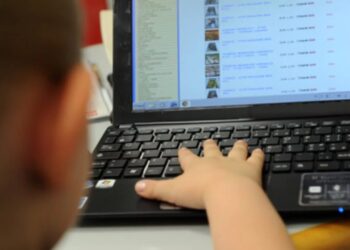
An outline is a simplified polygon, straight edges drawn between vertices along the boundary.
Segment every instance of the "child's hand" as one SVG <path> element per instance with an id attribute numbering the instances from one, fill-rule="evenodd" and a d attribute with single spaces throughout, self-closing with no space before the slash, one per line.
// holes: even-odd
<path id="1" fill-rule="evenodd" d="M 196 209 L 205 209 L 206 196 L 219 186 L 232 183 L 232 182 L 247 181 L 261 185 L 261 176 L 264 159 L 264 152 L 260 149 L 255 150 L 248 159 L 248 147 L 245 141 L 241 141 L 237 142 L 227 158 L 223 156 L 215 142 L 211 140 L 204 142 L 204 157 L 200 158 L 187 149 L 181 149 L 179 152 L 179 160 L 184 171 L 182 175 L 174 179 L 159 181 L 147 180 L 138 182 L 135 188 L 137 193 L 144 198 L 160 200 L 184 207 Z"/>

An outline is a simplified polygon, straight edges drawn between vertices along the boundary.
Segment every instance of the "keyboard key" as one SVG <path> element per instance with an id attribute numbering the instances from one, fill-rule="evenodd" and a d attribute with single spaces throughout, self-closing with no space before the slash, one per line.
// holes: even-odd
<path id="1" fill-rule="evenodd" d="M 119 152 L 102 152 L 97 154 L 96 153 L 95 159 L 98 160 L 108 160 L 119 159 L 121 155 L 121 153 Z"/>
<path id="2" fill-rule="evenodd" d="M 123 135 L 128 136 L 132 136 L 137 134 L 137 131 L 134 129 L 128 129 L 130 130 L 125 130 L 123 133 Z"/>
<path id="3" fill-rule="evenodd" d="M 108 136 L 110 137 L 106 137 L 104 140 L 104 143 L 107 144 L 114 144 L 117 138 L 118 137 L 112 136 Z"/>
<path id="4" fill-rule="evenodd" d="M 141 135 L 137 136 L 136 141 L 137 142 L 151 142 L 153 139 L 153 135 L 151 134 L 149 135 Z"/>
<path id="5" fill-rule="evenodd" d="M 178 155 L 178 150 L 168 149 L 170 150 L 165 150 L 163 153 L 162 157 L 167 158 L 177 157 Z"/>
<path id="6" fill-rule="evenodd" d="M 193 149 L 193 148 L 188 150 L 192 151 L 192 153 L 198 156 L 200 156 L 201 150 L 199 149 Z"/>
<path id="7" fill-rule="evenodd" d="M 135 137 L 133 136 L 120 136 L 122 137 L 118 138 L 117 142 L 120 143 L 128 143 L 133 142 L 133 141 Z"/>
<path id="8" fill-rule="evenodd" d="M 347 151 L 348 149 L 348 144 L 346 143 L 333 143 L 329 145 L 329 151 L 333 152 L 336 151 L 336 152 L 343 151 Z"/>
<path id="9" fill-rule="evenodd" d="M 156 150 L 148 150 L 144 152 L 143 157 L 145 159 L 154 158 L 158 158 L 160 155 L 160 151 Z"/>
<path id="10" fill-rule="evenodd" d="M 184 147 L 189 149 L 193 148 L 197 148 L 199 146 L 199 142 L 197 141 L 186 141 L 182 143 L 182 147 Z"/>
<path id="11" fill-rule="evenodd" d="M 202 129 L 198 127 L 196 128 L 189 128 L 187 131 L 187 133 L 192 133 L 190 134 L 199 133 L 203 130 Z"/>
<path id="12" fill-rule="evenodd" d="M 312 172 L 314 168 L 314 166 L 312 162 L 297 162 L 293 164 L 293 168 L 295 172 Z"/>
<path id="13" fill-rule="evenodd" d="M 177 149 L 179 146 L 179 142 L 164 142 L 162 145 L 162 149 Z"/>
<path id="14" fill-rule="evenodd" d="M 166 169 L 165 174 L 165 176 L 168 177 L 175 177 L 182 174 L 183 172 L 180 166 L 170 166 Z"/>
<path id="15" fill-rule="evenodd" d="M 295 160 L 298 161 L 302 162 L 305 161 L 313 161 L 315 157 L 313 153 L 299 153 L 295 155 Z"/>
<path id="16" fill-rule="evenodd" d="M 272 172 L 276 173 L 289 172 L 291 171 L 291 164 L 289 163 L 279 163 L 277 164 L 271 164 L 271 168 Z"/>
<path id="17" fill-rule="evenodd" d="M 350 153 L 348 152 L 345 152 L 341 153 L 337 153 L 336 155 L 336 159 L 339 160 L 350 160 Z"/>
<path id="18" fill-rule="evenodd" d="M 264 124 L 265 125 L 254 125 L 253 127 L 253 131 L 262 130 L 267 130 L 268 128 L 268 126 Z"/>
<path id="19" fill-rule="evenodd" d="M 240 125 L 236 127 L 236 131 L 250 131 L 251 130 L 251 126 L 249 125 Z"/>
<path id="20" fill-rule="evenodd" d="M 283 129 L 285 128 L 285 125 L 280 123 L 274 123 L 276 124 L 272 124 L 270 127 L 272 130 Z"/>
<path id="21" fill-rule="evenodd" d="M 331 134 L 332 132 L 332 127 L 316 127 L 314 133 L 317 135 L 322 135 Z"/>
<path id="22" fill-rule="evenodd" d="M 148 178 L 157 177 L 161 177 L 162 174 L 164 169 L 163 167 L 150 167 L 146 170 L 145 175 L 145 177 Z"/>
<path id="23" fill-rule="evenodd" d="M 295 136 L 303 136 L 310 135 L 311 133 L 311 129 L 309 128 L 298 128 L 300 129 L 295 129 L 293 133 Z"/>
<path id="24" fill-rule="evenodd" d="M 289 145 L 285 147 L 285 152 L 290 153 L 300 153 L 304 151 L 304 145 L 300 144 L 298 145 Z"/>
<path id="25" fill-rule="evenodd" d="M 99 177 L 100 177 L 102 173 L 102 169 L 94 169 L 90 171 L 90 178 L 93 179 L 99 179 Z"/>
<path id="26" fill-rule="evenodd" d="M 289 129 L 295 129 L 303 127 L 302 126 L 302 124 L 298 122 L 292 122 L 290 123 L 289 123 L 285 126 Z"/>
<path id="27" fill-rule="evenodd" d="M 251 138 L 247 140 L 246 141 L 249 147 L 250 146 L 258 146 L 259 142 L 259 140 L 255 138 Z"/>
<path id="28" fill-rule="evenodd" d="M 235 142 L 235 140 L 231 139 L 228 139 L 221 141 L 219 145 L 223 148 L 226 147 L 233 147 L 233 146 Z"/>
<path id="29" fill-rule="evenodd" d="M 155 141 L 156 142 L 160 142 L 171 141 L 172 139 L 172 135 L 170 134 L 160 134 L 156 136 Z"/>
<path id="30" fill-rule="evenodd" d="M 129 162 L 127 167 L 130 168 L 140 167 L 144 168 L 146 166 L 147 162 L 147 160 L 145 159 L 134 159 Z"/>
<path id="31" fill-rule="evenodd" d="M 344 120 L 340 122 L 340 125 L 345 126 L 350 125 L 350 120 Z"/>
<path id="32" fill-rule="evenodd" d="M 296 136 L 292 136 L 294 137 L 286 137 L 282 138 L 282 144 L 286 145 L 289 144 L 299 144 L 300 142 L 300 137 Z"/>
<path id="33" fill-rule="evenodd" d="M 261 130 L 257 131 L 254 131 L 252 137 L 255 138 L 261 138 L 270 137 L 270 132 L 266 130 Z"/>
<path id="34" fill-rule="evenodd" d="M 307 128 L 314 128 L 319 126 L 319 123 L 318 122 L 310 121 L 309 122 L 305 122 L 304 127 Z"/>
<path id="35" fill-rule="evenodd" d="M 348 142 L 350 142 L 350 134 L 346 135 L 345 141 Z"/>
<path id="36" fill-rule="evenodd" d="M 115 144 L 113 145 L 102 145 L 100 149 L 100 151 L 105 152 L 116 152 L 120 150 L 121 146 L 120 144 Z"/>
<path id="37" fill-rule="evenodd" d="M 142 147 L 144 151 L 145 150 L 151 150 L 158 149 L 159 147 L 159 143 L 157 142 L 146 142 L 148 143 L 144 143 Z"/>
<path id="38" fill-rule="evenodd" d="M 335 121 L 323 121 L 322 123 L 321 121 L 321 126 L 324 127 L 333 127 L 339 124 Z"/>
<path id="39" fill-rule="evenodd" d="M 236 131 L 232 136 L 233 139 L 245 139 L 250 137 L 250 132 L 248 131 L 244 131 L 238 132 Z"/>
<path id="40" fill-rule="evenodd" d="M 220 132 L 232 132 L 234 130 L 234 126 L 224 126 L 220 128 Z"/>
<path id="41" fill-rule="evenodd" d="M 125 145 L 124 143 L 123 150 L 126 151 L 134 151 L 139 150 L 141 144 L 139 143 L 126 143 Z"/>
<path id="42" fill-rule="evenodd" d="M 339 162 L 318 162 L 320 163 L 316 163 L 316 169 L 319 171 L 336 171 L 340 169 L 340 165 Z"/>
<path id="43" fill-rule="evenodd" d="M 167 159 L 159 158 L 155 158 L 157 159 L 151 159 L 149 165 L 149 167 L 164 167 L 166 165 L 167 161 Z"/>
<path id="44" fill-rule="evenodd" d="M 127 168 L 124 173 L 124 177 L 129 178 L 137 178 L 141 177 L 143 170 L 143 168 Z"/>
<path id="45" fill-rule="evenodd" d="M 153 134 L 153 130 L 151 129 L 139 129 L 138 132 L 138 134 L 143 135 Z"/>
<path id="46" fill-rule="evenodd" d="M 169 133 L 169 129 L 157 129 L 155 132 L 156 135 L 161 134 L 168 134 Z"/>
<path id="47" fill-rule="evenodd" d="M 286 129 L 282 130 L 277 130 L 273 131 L 272 136 L 275 137 L 283 137 L 290 136 L 290 130 Z"/>
<path id="48" fill-rule="evenodd" d="M 105 167 L 107 163 L 107 161 L 93 161 L 92 164 L 92 168 L 95 169 L 100 169 Z"/>
<path id="49" fill-rule="evenodd" d="M 229 133 L 231 132 L 218 132 L 214 134 L 213 133 L 212 139 L 218 140 L 225 139 L 229 139 L 231 134 Z"/>
<path id="50" fill-rule="evenodd" d="M 203 129 L 203 132 L 207 133 L 205 132 L 214 133 L 218 131 L 218 128 L 216 127 L 207 127 Z"/>
<path id="51" fill-rule="evenodd" d="M 227 148 L 223 148 L 222 151 L 223 156 L 228 156 L 232 149 L 232 147 L 225 147 Z"/>
<path id="52" fill-rule="evenodd" d="M 290 162 L 292 159 L 292 154 L 276 154 L 274 157 L 274 162 Z"/>
<path id="53" fill-rule="evenodd" d="M 305 136 L 303 140 L 303 143 L 307 144 L 312 143 L 320 143 L 321 141 L 321 136 L 318 136 L 315 135 L 311 136 Z"/>
<path id="54" fill-rule="evenodd" d="M 346 171 L 350 171 L 350 161 L 348 161 L 344 162 L 343 170 L 344 169 Z"/>
<path id="55" fill-rule="evenodd" d="M 127 161 L 125 160 L 112 160 L 108 163 L 107 168 L 122 168 L 126 166 Z"/>
<path id="56" fill-rule="evenodd" d="M 123 169 L 109 169 L 105 170 L 105 171 L 102 176 L 102 178 L 108 179 L 109 178 L 119 178 L 121 176 Z"/>
<path id="57" fill-rule="evenodd" d="M 186 130 L 183 128 L 178 128 L 174 129 L 170 132 L 173 134 L 181 134 L 185 133 Z"/>
<path id="58" fill-rule="evenodd" d="M 334 135 L 325 135 L 324 137 L 324 141 L 328 143 L 341 142 L 343 141 L 343 136 L 340 134 L 336 134 Z"/>
<path id="59" fill-rule="evenodd" d="M 326 149 L 326 145 L 323 143 L 319 143 L 321 144 L 308 144 L 306 147 L 306 151 L 311 152 L 318 152 L 325 151 Z"/>
<path id="60" fill-rule="evenodd" d="M 278 146 L 268 146 L 263 150 L 267 153 L 282 153 L 283 149 L 284 148 L 280 145 L 276 145 Z"/>
<path id="61" fill-rule="evenodd" d="M 317 155 L 317 159 L 320 161 L 328 161 L 333 160 L 333 153 L 326 152 L 322 152 Z"/>
<path id="62" fill-rule="evenodd" d="M 194 140 L 205 140 L 210 139 L 211 134 L 207 132 L 205 133 L 198 133 L 194 135 Z"/>
<path id="63" fill-rule="evenodd" d="M 176 166 L 180 165 L 179 159 L 177 158 L 172 158 L 169 162 L 169 166 Z"/>
<path id="64" fill-rule="evenodd" d="M 263 140 L 262 138 L 261 145 L 267 146 L 270 145 L 277 145 L 279 142 L 279 138 L 264 138 Z"/>
<path id="65" fill-rule="evenodd" d="M 193 134 L 177 134 L 174 139 L 174 141 L 186 141 L 191 139 L 192 135 Z"/>
<path id="66" fill-rule="evenodd" d="M 120 130 L 113 128 L 108 128 L 107 131 L 107 135 L 110 136 L 114 136 L 116 137 L 120 135 L 121 134 L 121 130 Z"/>
<path id="67" fill-rule="evenodd" d="M 258 146 L 249 146 L 248 149 L 248 153 L 251 154 L 252 154 L 253 151 L 259 148 Z"/>
<path id="68" fill-rule="evenodd" d="M 140 158 L 141 154 L 141 152 L 139 151 L 128 151 L 124 153 L 122 158 L 125 159 L 133 159 Z"/>

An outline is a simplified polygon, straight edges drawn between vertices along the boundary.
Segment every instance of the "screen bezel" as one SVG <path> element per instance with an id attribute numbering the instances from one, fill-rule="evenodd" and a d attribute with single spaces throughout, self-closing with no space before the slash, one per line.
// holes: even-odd
<path id="1" fill-rule="evenodd" d="M 261 119 L 280 119 L 328 116 L 345 115 L 350 114 L 350 100 L 340 101 L 332 101 L 293 103 L 275 104 L 264 104 L 244 106 L 224 107 L 217 108 L 168 110 L 137 112 L 133 112 L 132 93 L 132 11 L 132 0 L 120 0 L 115 2 L 114 11 L 114 63 L 113 67 L 114 93 L 114 98 L 113 121 L 114 125 L 153 122 L 191 121 L 198 120 L 209 121 L 207 120 L 246 119 L 258 120 Z"/>

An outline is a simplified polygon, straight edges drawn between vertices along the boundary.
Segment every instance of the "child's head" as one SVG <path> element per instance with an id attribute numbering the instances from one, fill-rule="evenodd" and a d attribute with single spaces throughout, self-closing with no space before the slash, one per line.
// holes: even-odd
<path id="1" fill-rule="evenodd" d="M 0 0 L 0 7 L 0 154 L 0 233 L 2 237 L 0 249 L 9 249 L 15 247 L 25 249 L 51 247 L 74 220 L 83 185 L 88 171 L 88 155 L 85 149 L 86 143 L 85 109 L 89 96 L 89 75 L 80 63 L 80 20 L 78 16 L 78 2 L 74 0 Z M 21 234 L 20 242 L 16 237 Z"/>

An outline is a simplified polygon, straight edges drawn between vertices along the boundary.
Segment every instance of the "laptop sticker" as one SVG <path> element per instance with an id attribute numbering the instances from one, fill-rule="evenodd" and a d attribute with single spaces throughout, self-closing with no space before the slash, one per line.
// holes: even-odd
<path id="1" fill-rule="evenodd" d="M 110 179 L 106 179 L 98 181 L 95 187 L 97 189 L 109 189 L 113 188 L 116 182 L 116 180 Z"/>
<path id="2" fill-rule="evenodd" d="M 299 203 L 302 206 L 343 206 L 350 205 L 350 173 L 314 173 L 310 174 L 305 174 L 302 176 Z"/>

